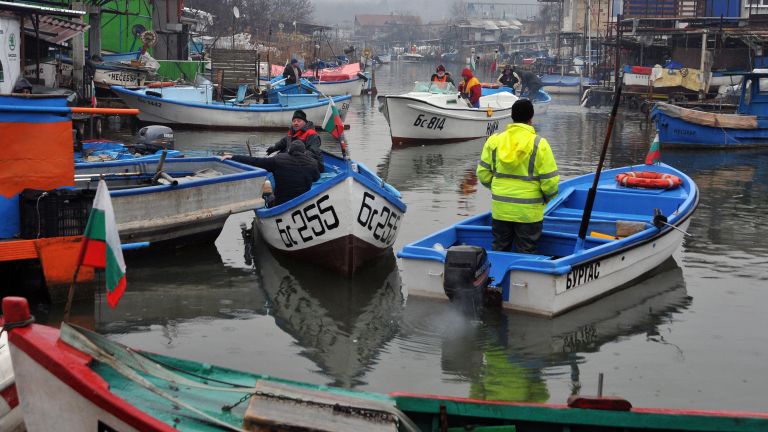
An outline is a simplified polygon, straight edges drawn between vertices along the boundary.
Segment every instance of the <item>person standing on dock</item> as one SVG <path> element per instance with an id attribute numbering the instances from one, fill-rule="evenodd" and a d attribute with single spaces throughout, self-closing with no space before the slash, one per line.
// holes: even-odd
<path id="1" fill-rule="evenodd" d="M 512 104 L 512 124 L 508 125 L 506 130 L 490 136 L 484 145 L 476 173 L 481 184 L 491 190 L 492 196 L 491 208 L 493 241 L 492 245 L 493 251 L 512 251 L 513 243 L 517 252 L 534 254 L 543 228 L 543 219 L 546 203 L 557 195 L 559 176 L 555 159 L 547 140 L 537 135 L 532 123 L 534 108 L 531 100 L 521 99 Z"/>
<path id="2" fill-rule="evenodd" d="M 473 108 L 479 108 L 479 100 L 482 93 L 481 86 L 477 78 L 473 74 L 470 68 L 465 67 L 461 73 L 463 80 L 459 85 L 459 91 L 462 97 L 468 99 Z"/>
<path id="3" fill-rule="evenodd" d="M 267 148 L 267 155 L 277 152 L 287 152 L 290 143 L 297 140 L 303 142 L 306 148 L 308 155 L 316 160 L 320 173 L 324 172 L 324 166 L 323 157 L 321 149 L 321 138 L 317 133 L 313 122 L 307 120 L 306 113 L 302 110 L 297 110 L 293 113 L 291 126 L 288 131 L 287 135 L 275 144 Z"/>
<path id="4" fill-rule="evenodd" d="M 299 82 L 302 72 L 298 64 L 298 60 L 294 58 L 291 60 L 289 65 L 285 67 L 282 77 L 286 79 L 285 85 L 295 84 Z"/>

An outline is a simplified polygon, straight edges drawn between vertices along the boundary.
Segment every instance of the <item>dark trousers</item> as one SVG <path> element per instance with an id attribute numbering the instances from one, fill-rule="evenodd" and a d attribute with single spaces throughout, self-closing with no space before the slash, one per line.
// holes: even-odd
<path id="1" fill-rule="evenodd" d="M 492 245 L 493 251 L 504 251 L 511 252 L 514 243 L 515 248 L 515 252 L 533 254 L 537 252 L 536 247 L 543 228 L 543 221 L 531 223 L 524 223 L 505 221 L 493 219 L 492 224 L 493 241 Z"/>

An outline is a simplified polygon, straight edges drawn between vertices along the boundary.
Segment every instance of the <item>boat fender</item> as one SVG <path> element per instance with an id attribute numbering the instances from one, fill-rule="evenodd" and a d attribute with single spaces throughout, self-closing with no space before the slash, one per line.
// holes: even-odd
<path id="1" fill-rule="evenodd" d="M 621 173 L 616 176 L 616 180 L 621 186 L 628 187 L 636 187 L 654 189 L 673 189 L 682 185 L 682 180 L 677 176 L 670 174 L 646 171 L 632 171 Z"/>
<path id="2" fill-rule="evenodd" d="M 162 97 L 162 95 L 160 92 L 148 90 L 146 92 L 145 90 L 145 95 L 150 96 L 158 97 Z"/>
<path id="3" fill-rule="evenodd" d="M 448 248 L 445 259 L 444 268 L 443 288 L 446 295 L 453 302 L 474 307 L 482 304 L 484 292 L 489 284 L 489 276 L 490 264 L 486 250 L 482 247 L 469 245 L 456 245 Z"/>
<path id="4" fill-rule="evenodd" d="M 487 117 L 492 117 L 493 115 L 493 108 L 489 106 L 486 111 Z"/>

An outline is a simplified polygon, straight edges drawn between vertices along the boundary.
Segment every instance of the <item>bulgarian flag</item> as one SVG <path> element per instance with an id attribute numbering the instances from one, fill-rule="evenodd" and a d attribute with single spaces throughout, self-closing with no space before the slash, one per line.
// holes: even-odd
<path id="1" fill-rule="evenodd" d="M 333 102 L 332 98 L 328 98 L 329 104 L 323 122 L 323 129 L 331 134 L 335 138 L 339 140 L 342 155 L 346 160 L 347 154 L 346 143 L 343 136 L 344 126 L 338 109 Z"/>
<path id="2" fill-rule="evenodd" d="M 659 137 L 658 133 L 657 133 L 650 147 L 645 160 L 645 164 L 651 165 L 660 161 L 661 156 L 660 151 L 660 146 Z"/>
<path id="3" fill-rule="evenodd" d="M 338 109 L 331 98 L 329 98 L 329 104 L 323 122 L 323 129 L 331 134 L 335 138 L 339 140 L 344 130 L 344 126 Z"/>
<path id="4" fill-rule="evenodd" d="M 96 194 L 83 237 L 79 265 L 105 270 L 106 277 L 107 299 L 108 304 L 113 308 L 117 305 L 126 288 L 126 268 L 123 256 L 113 208 L 106 183 L 102 178 L 98 185 Z"/>

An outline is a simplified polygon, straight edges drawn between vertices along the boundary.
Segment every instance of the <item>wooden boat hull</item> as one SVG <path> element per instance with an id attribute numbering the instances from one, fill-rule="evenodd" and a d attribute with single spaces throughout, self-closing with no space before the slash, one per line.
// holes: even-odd
<path id="1" fill-rule="evenodd" d="M 625 287 L 669 258 L 682 242 L 682 231 L 669 227 L 657 228 L 650 224 L 654 208 L 660 208 L 674 226 L 685 231 L 698 202 L 698 192 L 692 180 L 677 170 L 664 166 L 644 166 L 610 170 L 602 174 L 597 200 L 623 202 L 615 208 L 611 203 L 603 210 L 593 212 L 589 230 L 603 233 L 613 230 L 610 235 L 617 235 L 618 221 L 640 222 L 642 229 L 620 240 L 608 240 L 588 236 L 585 249 L 578 254 L 573 254 L 576 235 L 583 210 L 579 208 L 590 184 L 585 181 L 592 175 L 572 179 L 560 185 L 560 194 L 550 202 L 545 213 L 544 230 L 538 246 L 541 254 L 533 255 L 488 251 L 493 282 L 501 297 L 503 307 L 543 316 L 556 316 Z M 399 252 L 403 282 L 411 293 L 446 298 L 443 283 L 445 250 L 454 244 L 478 245 L 490 250 L 491 237 L 490 213 L 473 217 L 409 245 Z M 614 176 L 621 171 L 653 169 L 680 176 L 686 183 L 676 192 L 653 191 L 651 201 L 647 191 L 616 186 Z M 637 205 L 629 205 L 634 199 Z"/>
<path id="2" fill-rule="evenodd" d="M 285 130 L 290 123 L 293 111 L 300 109 L 305 111 L 308 119 L 320 127 L 327 111 L 328 99 L 323 98 L 310 100 L 310 103 L 304 103 L 299 100 L 286 105 L 276 104 L 262 104 L 242 105 L 231 103 L 212 103 L 204 93 L 199 100 L 184 100 L 162 97 L 159 91 L 168 91 L 168 89 L 159 89 L 148 94 L 146 90 L 131 90 L 115 85 L 112 90 L 116 92 L 129 107 L 140 109 L 139 119 L 145 122 L 179 125 L 185 125 L 215 128 L 254 129 L 269 130 Z M 350 104 L 346 103 L 351 97 L 350 95 L 333 97 L 333 101 L 337 104 L 343 119 Z M 310 95 L 287 95 L 290 96 L 312 96 Z"/>
<path id="3" fill-rule="evenodd" d="M 257 227 L 266 243 L 275 250 L 307 262 L 311 262 L 344 274 L 351 274 L 365 262 L 388 251 L 396 240 L 406 207 L 399 197 L 399 193 L 361 165 L 357 165 L 357 171 L 348 166 L 347 162 L 326 155 L 326 172 L 329 165 L 340 168 L 336 177 L 316 185 L 308 192 L 276 207 L 257 211 Z"/>
<path id="4" fill-rule="evenodd" d="M 259 425 L 289 430 L 298 427 L 330 430 L 342 420 L 353 430 L 435 430 L 435 425 L 473 425 L 479 430 L 515 430 L 519 427 L 547 430 L 581 429 L 631 432 L 653 430 L 702 432 L 707 431 L 744 432 L 768 429 L 768 413 L 635 408 L 620 398 L 591 398 L 595 404 L 580 408 L 569 405 L 488 401 L 454 397 L 403 393 L 381 394 L 314 385 L 240 371 L 133 350 L 89 331 L 63 323 L 61 330 L 29 323 L 12 330 L 9 339 L 21 404 L 29 430 L 92 430 L 151 431 L 237 429 L 256 421 Z M 3 312 L 20 323 L 30 316 L 25 298 L 6 297 L 3 301 Z M 248 400 L 249 407 L 234 402 Z"/>
<path id="5" fill-rule="evenodd" d="M 194 179 L 174 185 L 165 184 L 124 189 L 111 189 L 110 193 L 115 212 L 118 229 L 123 243 L 173 241 L 218 235 L 229 215 L 263 207 L 262 188 L 267 174 L 264 170 L 229 161 L 221 161 L 217 158 L 175 158 L 165 160 L 164 170 L 175 177 L 174 173 L 192 173 L 202 169 L 211 168 L 223 174 L 217 177 Z M 159 160 L 121 161 L 94 164 L 76 164 L 76 175 L 122 172 L 142 172 L 153 176 Z"/>
<path id="6" fill-rule="evenodd" d="M 651 118 L 655 120 L 660 142 L 664 146 L 671 146 L 691 148 L 731 148 L 768 146 L 768 129 L 759 127 L 760 120 L 757 127 L 731 128 L 716 124 L 709 126 L 694 123 L 681 118 L 675 117 L 664 112 L 655 106 L 651 113 Z M 732 114 L 727 116 L 739 117 Z M 714 116 L 720 115 L 710 114 Z"/>

